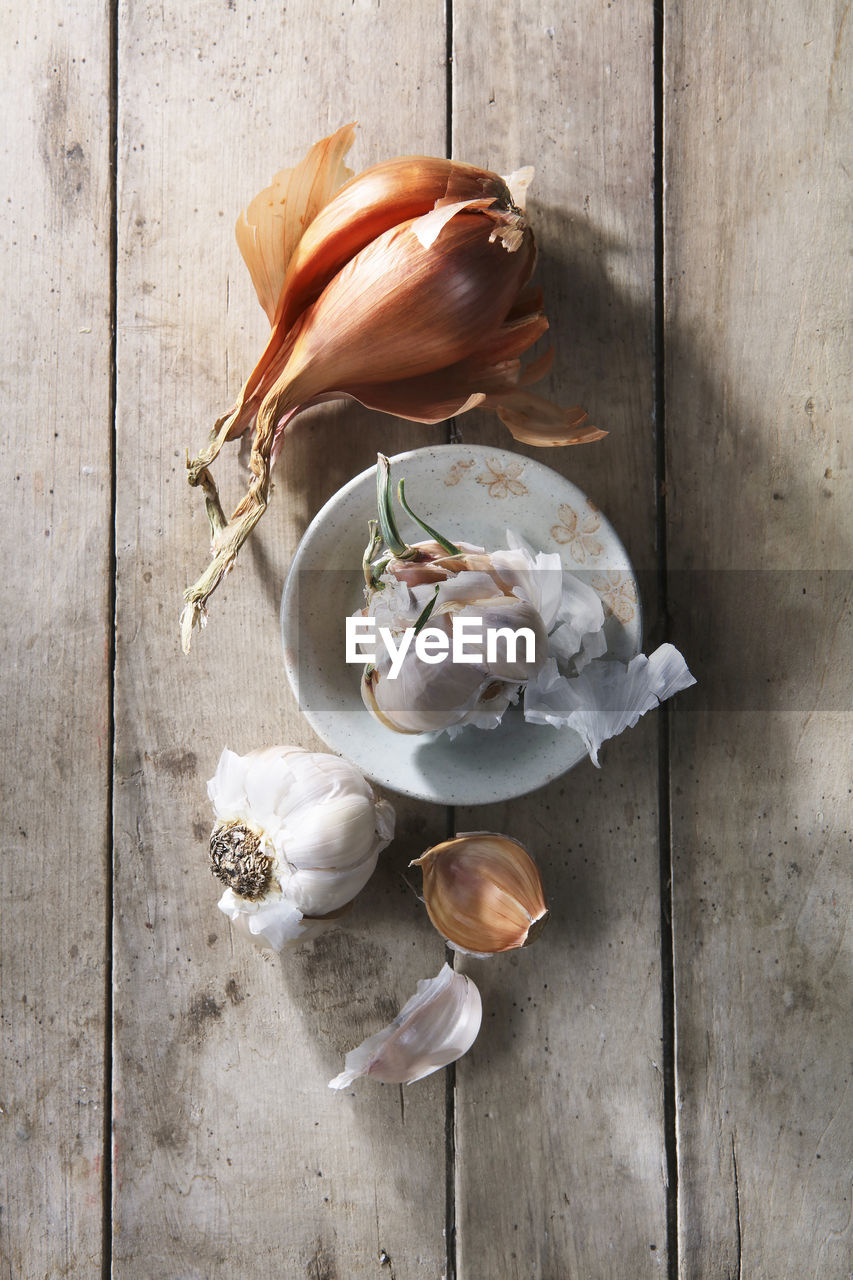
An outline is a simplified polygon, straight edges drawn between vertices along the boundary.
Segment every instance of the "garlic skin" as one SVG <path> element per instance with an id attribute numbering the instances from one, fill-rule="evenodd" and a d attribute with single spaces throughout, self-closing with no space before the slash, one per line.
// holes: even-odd
<path id="1" fill-rule="evenodd" d="M 270 187 L 253 200 L 237 223 L 238 242 L 272 329 L 269 341 L 231 411 L 216 422 L 207 446 L 188 463 L 188 483 L 203 488 L 212 536 L 211 561 L 205 573 L 185 593 L 181 624 L 183 648 L 189 650 L 194 625 L 204 625 L 207 600 L 229 568 L 269 502 L 271 475 L 290 422 L 308 406 L 341 398 L 418 422 L 436 423 L 480 405 L 494 409 L 519 441 L 547 446 L 594 441 L 606 434 L 588 423 L 583 409 L 558 407 L 525 389 L 548 372 L 549 353 L 521 368 L 521 357 L 547 329 L 541 291 L 528 286 L 537 251 L 522 205 L 533 172 L 527 168 L 505 180 L 492 172 L 445 159 L 409 156 L 385 162 L 351 178 L 342 160 L 355 138 L 352 124 L 316 144 L 300 164 L 277 175 Z M 228 520 L 209 469 L 225 443 L 251 434 L 250 485 Z"/>
<path id="2" fill-rule="evenodd" d="M 408 1000 L 392 1023 L 346 1054 L 344 1071 L 329 1082 L 329 1088 L 343 1090 L 363 1076 L 385 1083 L 412 1083 L 429 1075 L 461 1057 L 472 1045 L 479 1031 L 482 1018 L 481 994 L 471 979 L 445 964 L 435 978 L 418 981 L 416 994 Z"/>
<path id="3" fill-rule="evenodd" d="M 496 833 L 477 832 L 460 834 L 431 848 L 408 865 L 421 867 L 423 874 L 423 897 L 430 919 L 437 930 L 454 949 L 478 956 L 487 956 L 529 945 L 539 934 L 547 922 L 549 914 L 538 869 L 526 849 L 516 839 Z"/>
<path id="4" fill-rule="evenodd" d="M 681 653 L 672 644 L 664 643 L 650 655 L 638 654 L 628 664 L 615 660 L 598 659 L 589 663 L 576 678 L 568 679 L 561 675 L 556 661 L 551 657 L 525 689 L 525 718 L 532 723 L 548 724 L 556 728 L 570 728 L 579 733 L 595 766 L 600 768 L 598 754 L 603 742 L 636 725 L 640 717 L 676 693 L 697 683 Z"/>
<path id="5" fill-rule="evenodd" d="M 210 860 L 213 873 L 228 886 L 218 904 L 221 910 L 259 945 L 280 951 L 285 944 L 302 941 L 329 926 L 366 884 L 381 852 L 393 839 L 395 814 L 387 800 L 376 800 L 373 791 L 358 770 L 340 758 L 295 747 L 279 746 L 251 752 L 244 758 L 225 748 L 207 788 L 218 822 L 211 836 Z"/>

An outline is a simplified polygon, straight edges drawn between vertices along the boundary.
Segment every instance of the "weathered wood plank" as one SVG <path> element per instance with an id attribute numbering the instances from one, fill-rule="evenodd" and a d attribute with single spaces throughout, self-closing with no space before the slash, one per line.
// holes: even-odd
<path id="1" fill-rule="evenodd" d="M 115 1264 L 122 1276 L 360 1276 L 376 1272 L 384 1249 L 397 1275 L 433 1278 L 444 1270 L 444 1080 L 439 1076 L 408 1092 L 364 1084 L 342 1095 L 326 1089 L 346 1050 L 390 1019 L 421 978 L 438 972 L 444 949 L 398 872 L 412 855 L 444 832 L 444 812 L 399 803 L 401 833 L 343 931 L 276 962 L 231 941 L 204 864 L 210 817 L 204 786 L 225 743 L 240 752 L 276 741 L 314 742 L 286 689 L 278 630 L 278 603 L 292 552 L 306 523 L 339 485 L 373 462 L 378 445 L 392 452 L 442 435 L 340 407 L 319 411 L 296 426 L 279 469 L 272 505 L 234 571 L 212 601 L 210 623 L 187 660 L 180 655 L 177 622 L 182 591 L 204 565 L 209 535 L 200 496 L 184 484 L 184 447 L 198 447 L 259 353 L 266 326 L 233 241 L 232 224 L 243 203 L 319 137 L 358 116 L 357 166 L 396 152 L 444 150 L 444 6 L 432 0 L 393 9 L 305 2 L 267 7 L 239 1 L 230 6 L 137 4 L 122 10 L 120 41 L 119 461 L 118 558 Z M 231 506 L 247 475 L 231 458 L 219 468 L 224 500 Z"/>
<path id="2" fill-rule="evenodd" d="M 528 799 L 457 813 L 457 829 L 500 829 L 524 841 L 542 866 L 553 919 L 534 947 L 511 958 L 464 962 L 481 986 L 486 1014 L 480 1038 L 457 1069 L 457 1209 L 459 1277 L 658 1276 L 666 1266 L 666 1179 L 663 1131 L 657 809 L 657 727 L 653 720 L 604 750 L 600 775 L 588 763 Z M 639 570 L 655 565 L 653 395 L 652 11 L 648 6 L 580 4 L 569 11 L 547 3 L 505 5 L 499 22 L 484 21 L 481 6 L 455 0 L 453 154 L 507 171 L 527 162 L 537 166 L 530 206 L 557 359 L 545 392 L 565 404 L 582 403 L 611 435 L 602 444 L 562 450 L 518 449 L 573 478 L 612 519 Z M 465 440 L 514 447 L 499 423 L 470 415 L 458 422 Z"/>
<path id="3" fill-rule="evenodd" d="M 106 871 L 108 854 L 110 583 L 110 325 L 109 42 L 105 9 L 40 3 L 5 8 L 1 84 L 3 122 L 4 226 L 0 256 L 6 292 L 0 345 L 5 412 L 0 455 L 6 498 L 0 643 L 4 657 L 0 772 L 4 809 L 0 886 L 2 909 L 0 1134 L 0 1256 L 4 1276 L 100 1276 L 104 1078 Z"/>
<path id="4" fill-rule="evenodd" d="M 802 1 L 759 12 L 743 5 L 720 14 L 696 4 L 669 7 L 666 20 L 667 136 L 666 285 L 670 596 L 677 629 L 701 679 L 696 700 L 674 706 L 672 753 L 681 1274 L 685 1277 L 843 1276 L 850 1270 L 853 1113 L 850 1085 L 850 826 L 849 572 L 852 546 L 845 430 L 850 410 L 849 353 L 843 346 L 849 279 L 843 150 L 851 128 L 844 96 L 850 65 L 849 5 Z"/>

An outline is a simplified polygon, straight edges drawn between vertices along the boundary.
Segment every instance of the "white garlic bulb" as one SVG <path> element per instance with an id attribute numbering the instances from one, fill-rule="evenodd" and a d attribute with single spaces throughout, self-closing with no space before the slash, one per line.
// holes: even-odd
<path id="1" fill-rule="evenodd" d="M 418 981 L 416 995 L 409 999 L 391 1024 L 368 1038 L 346 1055 L 344 1071 L 330 1081 L 329 1088 L 345 1089 L 357 1078 L 364 1076 L 386 1083 L 413 1083 L 458 1059 L 471 1047 L 479 1031 L 482 1017 L 482 1007 L 479 991 L 471 979 L 445 965 L 435 978 Z"/>
<path id="2" fill-rule="evenodd" d="M 369 784 L 351 764 L 331 754 L 309 752 L 298 747 L 279 746 L 251 752 L 244 758 L 225 748 L 207 789 L 218 821 L 210 840 L 210 867 L 227 887 L 219 902 L 220 909 L 258 944 L 279 951 L 287 943 L 302 941 L 329 926 L 364 886 L 374 870 L 380 851 L 390 843 L 394 832 L 394 810 L 386 800 L 377 800 Z"/>
<path id="3" fill-rule="evenodd" d="M 448 653 L 452 650 L 454 629 L 460 622 L 471 627 L 464 651 L 474 661 L 423 661 L 411 645 L 392 676 L 394 659 L 386 646 L 362 681 L 362 696 L 369 710 L 387 726 L 400 732 L 421 733 L 475 722 L 484 728 L 496 724 L 510 702 L 516 700 L 518 687 L 538 671 L 547 659 L 547 633 L 541 616 L 527 600 L 501 592 L 488 573 L 461 568 L 443 581 L 409 585 L 388 575 L 383 590 L 374 594 L 367 609 L 378 630 L 386 629 L 397 639 L 414 626 L 430 602 L 429 626 L 435 634 L 445 637 Z M 510 649 L 503 632 L 515 633 L 525 628 L 532 638 L 530 647 L 523 641 Z M 487 651 L 488 634 L 498 635 L 492 655 Z"/>

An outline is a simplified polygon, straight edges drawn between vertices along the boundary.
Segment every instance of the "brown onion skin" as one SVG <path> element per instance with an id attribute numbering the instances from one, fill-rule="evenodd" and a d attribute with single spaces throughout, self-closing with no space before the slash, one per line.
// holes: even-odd
<path id="1" fill-rule="evenodd" d="M 276 313 L 274 329 L 285 331 L 308 305 L 316 300 L 335 274 L 374 239 L 397 226 L 429 212 L 438 202 L 494 197 L 504 209 L 512 206 L 511 196 L 502 178 L 488 170 L 438 157 L 408 156 L 381 162 L 352 177 L 310 223 L 294 252 Z"/>
<path id="2" fill-rule="evenodd" d="M 286 399 L 278 404 L 278 413 L 332 391 L 346 392 L 349 383 L 394 381 L 443 368 L 474 350 L 486 329 L 499 326 L 533 268 L 535 256 L 532 234 L 527 232 L 523 246 L 510 254 L 497 239 L 489 241 L 495 222 L 484 213 L 459 213 L 449 222 L 433 245 L 425 248 L 413 233 L 411 221 L 384 233 L 358 254 L 337 274 L 299 321 L 285 369 Z"/>

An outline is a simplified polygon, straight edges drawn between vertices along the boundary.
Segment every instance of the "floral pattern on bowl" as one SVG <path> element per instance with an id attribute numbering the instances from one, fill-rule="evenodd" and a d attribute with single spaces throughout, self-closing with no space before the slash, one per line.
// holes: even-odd
<path id="1" fill-rule="evenodd" d="M 601 598 L 606 611 L 615 616 L 623 625 L 631 622 L 634 618 L 638 605 L 636 582 L 632 574 L 622 570 L 608 570 L 605 574 L 595 574 L 590 580 L 590 584 Z"/>
<path id="2" fill-rule="evenodd" d="M 471 458 L 458 460 L 452 465 L 444 480 L 444 485 L 450 487 L 458 485 L 463 478 L 465 470 L 475 466 L 475 459 Z"/>
<path id="3" fill-rule="evenodd" d="M 551 527 L 551 534 L 555 541 L 562 546 L 567 546 L 573 560 L 577 563 L 582 564 L 603 554 L 603 545 L 597 536 L 601 523 L 601 516 L 594 504 L 587 502 L 585 511 L 576 509 L 567 503 L 561 504 L 558 510 L 559 522 Z"/>
<path id="4" fill-rule="evenodd" d="M 489 496 L 493 498 L 504 499 L 510 494 L 517 496 L 527 495 L 529 491 L 520 478 L 524 470 L 524 464 L 518 460 L 502 464 L 499 460 L 492 458 L 487 461 L 486 470 L 482 473 L 478 474 L 476 478 L 478 484 L 487 486 Z"/>

